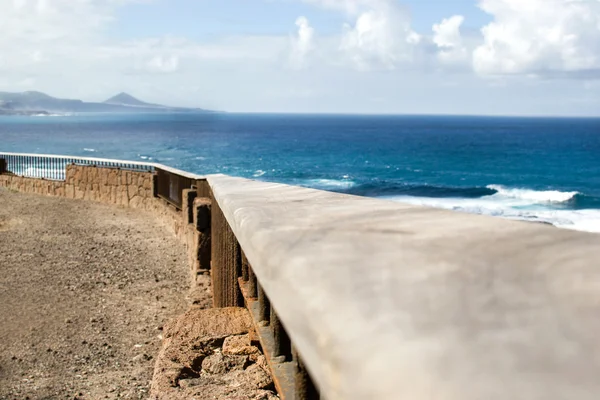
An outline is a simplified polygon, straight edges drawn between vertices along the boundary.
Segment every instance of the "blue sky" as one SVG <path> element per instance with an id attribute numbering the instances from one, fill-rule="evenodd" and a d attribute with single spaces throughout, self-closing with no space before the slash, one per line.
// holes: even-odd
<path id="1" fill-rule="evenodd" d="M 600 115 L 600 0 L 198 0 L 0 0 L 0 91 L 41 90 L 55 96 L 99 101 L 123 90 L 148 101 L 240 112 L 286 112 L 526 115 Z"/>
<path id="2" fill-rule="evenodd" d="M 208 39 L 220 36 L 235 35 L 274 35 L 295 32 L 294 25 L 289 23 L 301 15 L 306 16 L 319 31 L 326 34 L 335 34 L 346 20 L 345 16 L 335 11 L 315 7 L 308 3 L 289 1 L 215 0 L 192 1 L 188 0 L 171 0 L 148 3 L 129 4 L 118 10 L 116 23 L 110 28 L 111 34 L 118 38 L 129 39 L 145 36 L 158 36 L 166 33 L 200 39 Z M 474 0 L 412 0 L 397 3 L 411 14 L 414 28 L 421 31 L 430 29 L 433 24 L 459 12 L 466 17 L 465 28 L 477 30 L 491 19 L 480 9 Z"/>

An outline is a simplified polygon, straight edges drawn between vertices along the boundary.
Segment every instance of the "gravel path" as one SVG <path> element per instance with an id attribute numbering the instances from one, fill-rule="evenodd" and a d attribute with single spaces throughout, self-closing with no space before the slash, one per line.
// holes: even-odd
<path id="1" fill-rule="evenodd" d="M 169 319 L 184 312 L 187 307 L 185 296 L 189 288 L 185 251 L 183 247 L 167 229 L 145 212 L 88 202 L 19 194 L 0 189 L 0 399 L 66 399 L 147 398 L 154 362 L 161 341 L 163 324 Z"/>

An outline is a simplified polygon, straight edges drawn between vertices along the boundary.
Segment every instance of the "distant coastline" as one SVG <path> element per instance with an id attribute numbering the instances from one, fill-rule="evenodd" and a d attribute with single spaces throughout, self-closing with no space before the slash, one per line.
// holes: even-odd
<path id="1" fill-rule="evenodd" d="M 51 114 L 50 113 L 46 111 L 36 110 L 17 110 L 2 108 L 0 108 L 0 116 L 48 116 Z"/>
<path id="2" fill-rule="evenodd" d="M 5 92 L 0 92 L 0 115 L 12 115 L 29 116 L 72 113 L 170 113 L 174 112 L 179 113 L 208 113 L 213 111 L 197 108 L 174 107 L 144 102 L 126 93 L 120 93 L 103 102 L 86 102 L 76 99 L 62 99 L 53 97 L 41 92 L 31 91 L 17 93 Z"/>

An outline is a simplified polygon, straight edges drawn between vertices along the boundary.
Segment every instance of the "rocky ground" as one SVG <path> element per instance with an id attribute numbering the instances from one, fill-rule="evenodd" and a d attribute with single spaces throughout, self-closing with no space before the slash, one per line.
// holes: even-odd
<path id="1" fill-rule="evenodd" d="M 250 316 L 247 310 L 243 308 L 200 309 L 193 307 L 184 314 L 166 325 L 164 331 L 165 340 L 157 358 L 154 377 L 151 389 L 151 400 L 198 400 L 219 399 L 242 400 L 274 400 L 278 398 L 274 390 L 274 385 L 265 356 L 261 353 L 258 338 L 253 330 Z"/>
<path id="2" fill-rule="evenodd" d="M 191 291 L 184 247 L 168 229 L 146 212 L 90 202 L 20 194 L 0 189 L 0 399 L 143 399 L 276 399 L 272 381 L 245 309 L 210 309 L 210 280 L 208 276 L 199 276 Z"/>
<path id="3" fill-rule="evenodd" d="M 144 212 L 87 202 L 18 194 L 0 188 L 0 399 L 111 398 L 147 398 L 156 354 L 160 347 L 165 322 L 186 310 L 189 282 L 184 248 L 168 230 Z M 206 303 L 210 295 L 205 291 Z"/>

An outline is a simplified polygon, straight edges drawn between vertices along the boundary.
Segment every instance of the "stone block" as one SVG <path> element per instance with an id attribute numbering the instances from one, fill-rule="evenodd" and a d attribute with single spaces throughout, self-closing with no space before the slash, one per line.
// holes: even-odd
<path id="1" fill-rule="evenodd" d="M 107 176 L 107 184 L 111 186 L 116 186 L 117 184 L 118 177 L 117 172 L 118 171 L 114 169 L 110 169 Z"/>
<path id="2" fill-rule="evenodd" d="M 117 187 L 115 186 L 111 186 L 110 189 L 110 203 L 115 204 L 117 204 Z"/>
<path id="3" fill-rule="evenodd" d="M 65 187 L 65 197 L 73 199 L 75 196 L 75 189 L 73 184 L 66 184 Z"/>
<path id="4" fill-rule="evenodd" d="M 144 181 L 143 185 L 144 189 L 151 190 L 152 190 L 152 176 L 148 174 L 144 177 Z"/>
<path id="5" fill-rule="evenodd" d="M 142 200 L 139 196 L 135 195 L 129 201 L 129 207 L 134 208 L 142 208 L 143 205 Z"/>
<path id="6" fill-rule="evenodd" d="M 121 198 L 119 204 L 120 205 L 125 207 L 129 205 L 129 200 L 126 188 L 125 187 L 121 189 Z"/>
<path id="7" fill-rule="evenodd" d="M 138 195 L 138 187 L 132 184 L 128 186 L 127 186 L 126 190 L 128 198 L 129 199 L 133 198 L 134 196 Z"/>
<path id="8" fill-rule="evenodd" d="M 194 212 L 193 207 L 194 201 L 197 196 L 196 189 L 184 189 L 182 193 L 182 214 L 184 218 L 184 223 L 188 224 L 193 223 L 194 219 Z"/>

